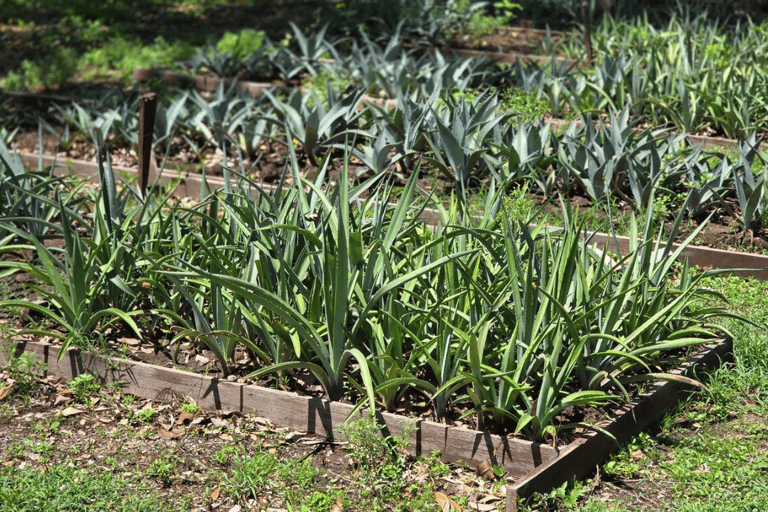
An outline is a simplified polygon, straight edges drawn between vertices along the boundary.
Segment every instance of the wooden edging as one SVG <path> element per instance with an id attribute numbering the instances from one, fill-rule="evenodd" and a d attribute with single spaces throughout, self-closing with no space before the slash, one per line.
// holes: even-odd
<path id="1" fill-rule="evenodd" d="M 768 256 L 750 253 L 723 250 L 689 244 L 680 254 L 680 259 L 686 259 L 690 265 L 708 269 L 727 269 L 740 270 L 738 275 L 751 277 L 768 282 Z M 203 186 L 201 174 L 181 173 L 171 171 L 150 175 L 150 182 L 165 186 L 173 186 L 176 195 L 195 198 L 200 197 Z M 42 155 L 43 166 L 62 165 L 54 170 L 56 175 L 72 174 L 89 179 L 98 179 L 98 164 L 90 162 L 66 159 L 63 162 L 55 157 Z M 626 255 L 629 251 L 630 237 L 600 233 L 590 234 L 590 243 L 594 243 L 603 248 Z M 426 224 L 435 225 L 441 223 L 441 215 L 435 210 L 425 209 L 420 216 Z M 225 182 L 223 178 L 218 176 L 205 176 L 209 190 L 224 188 Z M 39 161 L 39 155 L 34 153 L 19 153 L 24 165 L 36 167 Z M 118 174 L 125 174 L 138 177 L 138 169 L 113 166 L 113 171 Z M 269 192 L 274 190 L 277 186 L 269 184 L 261 184 L 262 190 Z M 257 194 L 259 190 L 252 190 L 252 194 Z M 673 244 L 674 250 L 680 245 Z"/>
<path id="2" fill-rule="evenodd" d="M 485 57 L 494 62 L 513 64 L 518 61 L 523 62 L 533 62 L 544 65 L 549 64 L 554 60 L 556 65 L 561 65 L 564 63 L 568 66 L 583 67 L 587 67 L 586 61 L 580 61 L 563 57 L 554 57 L 550 55 L 537 55 L 525 53 L 513 52 L 502 52 L 451 47 L 452 46 L 416 45 L 405 43 L 402 46 L 407 49 L 412 49 L 418 52 L 427 52 L 434 54 L 438 52 L 444 55 L 453 54 L 463 58 L 480 58 Z"/>
<path id="3" fill-rule="evenodd" d="M 686 134 L 685 137 L 689 145 L 694 146 L 701 146 L 706 149 L 711 149 L 722 148 L 733 149 L 738 147 L 739 142 L 738 140 L 719 137 L 713 137 L 689 134 Z M 580 120 L 571 121 L 557 118 L 551 118 L 546 121 L 555 129 L 566 128 L 573 124 L 580 126 L 583 122 Z M 676 137 L 680 135 L 678 132 L 668 132 L 668 137 Z M 633 128 L 634 133 L 642 133 L 644 128 Z"/>
<path id="4" fill-rule="evenodd" d="M 561 450 L 558 456 L 539 466 L 523 478 L 508 486 L 507 495 L 507 512 L 517 512 L 517 498 L 526 498 L 537 492 L 547 492 L 564 483 L 585 477 L 612 453 L 618 449 L 619 445 L 661 419 L 664 413 L 673 407 L 687 392 L 688 386 L 674 381 L 664 381 L 655 384 L 646 392 L 612 414 L 609 422 L 600 425 L 603 430 L 612 435 L 614 439 L 602 432 L 593 431 L 574 441 Z M 690 360 L 671 373 L 684 376 L 691 373 L 696 368 L 716 366 L 732 352 L 732 339 L 726 338 L 719 343 L 708 345 Z"/>
<path id="5" fill-rule="evenodd" d="M 133 78 L 138 81 L 147 81 L 151 79 L 158 79 L 167 85 L 184 86 L 193 85 L 197 90 L 210 92 L 216 90 L 223 81 L 225 87 L 231 86 L 233 80 L 227 79 L 223 80 L 209 75 L 200 75 L 175 72 L 163 69 L 136 67 L 132 73 Z M 257 98 L 263 95 L 264 90 L 275 87 L 272 83 L 268 83 L 241 81 L 237 81 L 237 86 L 240 91 L 247 91 L 253 98 Z"/>
<path id="6" fill-rule="evenodd" d="M 703 269 L 733 270 L 743 277 L 751 277 L 763 281 L 768 281 L 768 256 L 734 251 L 730 251 L 699 246 L 689 244 L 682 250 L 678 259 L 682 261 L 686 260 L 690 266 L 697 266 Z M 632 241 L 629 237 L 602 233 L 596 233 L 589 235 L 590 243 L 594 243 L 604 250 L 615 251 L 624 255 L 628 254 L 632 243 L 636 244 L 637 240 Z M 681 245 L 673 242 L 671 252 L 675 252 Z"/>
<path id="7" fill-rule="evenodd" d="M 30 341 L 17 343 L 15 357 L 25 352 L 41 360 L 48 367 L 45 374 L 70 380 L 83 373 L 91 374 L 103 383 L 119 383 L 124 392 L 148 399 L 158 399 L 170 395 L 180 399 L 188 397 L 205 410 L 252 412 L 268 419 L 277 425 L 332 438 L 339 437 L 338 428 L 353 411 L 352 405 L 299 395 L 295 393 L 254 386 L 145 363 L 84 352 L 70 348 L 58 362 L 59 348 L 50 344 Z M 464 461 L 474 467 L 484 462 L 503 466 L 514 478 L 523 478 L 537 467 L 557 457 L 557 450 L 548 445 L 495 435 L 377 411 L 377 421 L 384 426 L 382 430 L 383 435 L 408 436 L 410 453 L 428 455 L 438 449 L 444 462 Z"/>
<path id="8" fill-rule="evenodd" d="M 536 443 L 380 412 L 376 414 L 384 435 L 400 436 L 407 435 L 410 452 L 415 455 L 428 454 L 438 449 L 444 462 L 463 461 L 475 466 L 485 462 L 503 466 L 516 481 L 507 487 L 507 512 L 516 512 L 518 498 L 526 498 L 537 492 L 546 492 L 562 484 L 585 476 L 617 449 L 620 444 L 657 421 L 685 395 L 689 387 L 673 380 L 654 383 L 649 390 L 619 409 L 598 425 L 603 430 L 586 433 L 559 450 L 545 444 Z M 339 437 L 338 428 L 352 412 L 354 406 L 277 390 L 254 386 L 145 363 L 68 349 L 59 363 L 59 348 L 46 343 L 18 341 L 13 355 L 0 354 L 0 362 L 7 357 L 18 357 L 25 352 L 45 363 L 43 374 L 71 380 L 84 373 L 91 374 L 103 383 L 118 383 L 124 392 L 144 398 L 157 400 L 169 396 L 179 399 L 192 398 L 202 409 L 254 413 L 269 419 L 277 425 L 330 437 Z M 684 376 L 696 369 L 717 365 L 732 352 L 732 340 L 727 338 L 717 343 L 707 345 L 692 358 L 671 373 Z"/>

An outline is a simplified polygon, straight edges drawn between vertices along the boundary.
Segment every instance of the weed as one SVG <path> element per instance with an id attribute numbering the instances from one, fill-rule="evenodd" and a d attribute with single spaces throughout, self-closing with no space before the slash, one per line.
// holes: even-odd
<path id="1" fill-rule="evenodd" d="M 528 505 L 533 510 L 550 510 L 554 505 L 560 510 L 580 510 L 578 504 L 580 499 L 591 490 L 588 483 L 584 482 L 576 482 L 572 485 L 565 483 L 554 489 L 549 494 L 537 495 Z"/>
<path id="2" fill-rule="evenodd" d="M 521 88 L 512 87 L 502 90 L 500 97 L 501 110 L 514 114 L 519 121 L 525 123 L 532 123 L 539 122 L 548 112 L 548 105 L 546 99 L 531 92 L 526 92 Z"/>
<path id="3" fill-rule="evenodd" d="M 223 447 L 219 450 L 215 452 L 214 459 L 218 464 L 223 465 L 228 464 L 236 459 L 235 458 L 241 454 L 241 449 L 233 445 L 228 444 Z"/>
<path id="4" fill-rule="evenodd" d="M 228 476 L 225 476 L 222 487 L 237 501 L 241 501 L 257 496 L 267 483 L 272 481 L 271 475 L 280 466 L 280 460 L 276 455 L 268 452 L 259 452 L 251 456 L 243 457 L 236 461 L 234 467 Z"/>
<path id="5" fill-rule="evenodd" d="M 154 417 L 156 412 L 154 408 L 150 407 L 146 407 L 139 411 L 136 415 L 141 422 L 146 423 L 151 423 Z"/>
<path id="6" fill-rule="evenodd" d="M 408 437 L 411 429 L 407 428 L 400 437 L 382 435 L 381 430 L 384 426 L 377 423 L 374 416 L 364 417 L 353 423 L 348 423 L 340 429 L 340 433 L 349 439 L 348 456 L 354 463 L 360 474 L 361 494 L 385 501 L 399 494 L 407 456 Z"/>
<path id="7" fill-rule="evenodd" d="M 8 344 L 3 347 L 5 354 L 5 363 L 0 369 L 9 374 L 9 377 L 15 381 L 12 393 L 16 396 L 20 396 L 27 397 L 32 390 L 37 386 L 39 379 L 39 375 L 47 370 L 47 365 L 36 359 L 30 354 L 26 352 L 22 353 L 19 357 L 15 357 L 12 352 L 13 348 L 13 344 Z"/>
<path id="8" fill-rule="evenodd" d="M 101 385 L 92 374 L 80 374 L 68 383 L 69 389 L 73 391 L 76 401 L 83 403 L 88 403 L 89 399 L 95 395 L 101 390 Z"/>
<path id="9" fill-rule="evenodd" d="M 17 72 L 9 72 L 3 82 L 4 88 L 14 91 L 26 91 L 39 88 L 52 89 L 62 86 L 71 80 L 74 76 L 78 56 L 72 48 L 64 48 L 54 52 L 39 63 L 24 59 L 21 63 L 21 70 Z"/>
<path id="10" fill-rule="evenodd" d="M 193 403 L 185 403 L 181 405 L 181 407 L 182 411 L 195 414 L 201 411 L 198 405 Z"/>
<path id="11" fill-rule="evenodd" d="M 151 462 L 147 470 L 147 474 L 158 480 L 164 487 L 170 487 L 174 480 L 173 471 L 175 465 L 174 462 L 169 459 L 163 458 L 165 459 L 157 459 Z"/>

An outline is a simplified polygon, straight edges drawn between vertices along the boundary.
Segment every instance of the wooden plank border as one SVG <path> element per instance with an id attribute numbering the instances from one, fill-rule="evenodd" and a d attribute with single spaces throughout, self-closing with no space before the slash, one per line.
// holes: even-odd
<path id="1" fill-rule="evenodd" d="M 508 487 L 506 512 L 517 512 L 518 498 L 526 498 L 537 492 L 547 492 L 560 485 L 584 477 L 618 448 L 617 442 L 622 443 L 661 419 L 663 415 L 685 396 L 689 387 L 674 381 L 662 381 L 651 386 L 649 390 L 615 412 L 612 416 L 610 422 L 601 427 L 614 436 L 615 440 L 600 432 L 593 431 L 574 441 L 560 451 L 559 456 L 539 466 L 523 478 Z M 713 367 L 719 364 L 732 353 L 733 344 L 732 339 L 726 338 L 717 343 L 708 345 L 696 354 L 693 358 L 671 373 L 678 375 L 689 375 L 695 368 Z"/>
<path id="2" fill-rule="evenodd" d="M 768 280 L 768 256 L 750 253 L 723 250 L 689 244 L 680 252 L 679 261 L 687 260 L 691 266 L 697 266 L 705 269 L 738 270 L 737 275 L 744 277 L 753 277 L 762 281 Z M 591 237 L 590 242 L 605 250 L 618 252 L 625 256 L 629 253 L 630 237 L 603 233 L 586 233 L 584 237 Z M 673 243 L 672 248 L 673 252 L 679 248 L 681 244 Z M 665 244 L 661 243 L 662 249 Z"/>
<path id="3" fill-rule="evenodd" d="M 197 89 L 204 92 L 211 92 L 216 90 L 223 81 L 225 89 L 233 84 L 233 79 L 221 79 L 213 76 L 192 74 L 176 72 L 164 69 L 135 67 L 132 72 L 132 76 L 135 80 L 143 82 L 152 79 L 157 79 L 168 85 L 178 86 L 182 87 L 187 86 L 193 86 Z M 254 98 L 258 98 L 262 96 L 265 90 L 276 86 L 270 83 L 243 81 L 236 81 L 239 91 L 243 92 L 247 92 Z"/>
<path id="4" fill-rule="evenodd" d="M 383 425 L 382 435 L 407 436 L 411 454 L 431 454 L 433 450 L 440 450 L 443 462 L 463 461 L 475 467 L 485 460 L 503 466 L 516 481 L 508 487 L 506 512 L 517 512 L 518 498 L 528 497 L 537 492 L 546 492 L 559 485 L 585 476 L 617 449 L 618 445 L 656 422 L 686 394 L 689 387 L 678 382 L 662 381 L 651 385 L 648 391 L 614 412 L 609 420 L 599 426 L 616 438 L 612 439 L 602 432 L 590 431 L 563 448 L 556 449 L 548 445 L 498 436 L 423 420 L 415 420 L 389 413 L 377 412 L 377 421 Z M 270 419 L 277 425 L 331 437 L 339 437 L 338 428 L 353 410 L 352 405 L 266 388 L 243 384 L 208 376 L 68 348 L 61 362 L 57 360 L 59 348 L 48 343 L 16 341 L 15 358 L 26 352 L 46 364 L 45 374 L 70 380 L 81 374 L 87 373 L 95 376 L 103 383 L 118 383 L 123 391 L 146 399 L 160 399 L 170 395 L 180 399 L 191 397 L 204 410 L 252 412 Z M 670 373 L 687 376 L 695 369 L 715 366 L 732 353 L 732 339 L 727 338 L 707 345 L 681 366 Z M 0 362 L 7 357 L 3 351 Z"/>
<path id="5" fill-rule="evenodd" d="M 160 366 L 81 351 L 69 348 L 60 362 L 58 361 L 59 347 L 50 344 L 28 341 L 16 343 L 16 357 L 25 351 L 47 365 L 46 375 L 61 377 L 70 380 L 83 373 L 91 374 L 104 383 L 118 383 L 123 391 L 146 399 L 158 399 L 170 395 L 180 398 L 191 397 L 201 408 L 211 411 L 215 410 L 252 412 L 269 419 L 277 425 L 330 437 L 339 437 L 338 428 L 352 412 L 354 406 L 278 390 L 243 384 L 217 378 Z M 429 455 L 435 450 L 440 451 L 442 460 L 446 462 L 463 461 L 475 467 L 484 461 L 503 466 L 514 477 L 521 478 L 543 464 L 557 457 L 557 450 L 548 445 L 499 436 L 424 420 L 413 419 L 385 412 L 377 412 L 377 421 L 384 426 L 381 431 L 385 435 L 402 436 L 407 433 L 411 453 Z M 0 354 L 0 361 L 6 357 Z"/>

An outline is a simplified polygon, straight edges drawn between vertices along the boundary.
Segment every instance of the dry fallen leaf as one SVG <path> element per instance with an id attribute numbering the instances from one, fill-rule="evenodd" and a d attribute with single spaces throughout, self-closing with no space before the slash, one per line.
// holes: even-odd
<path id="1" fill-rule="evenodd" d="M 221 428 L 226 428 L 230 426 L 231 426 L 229 421 L 216 417 L 212 417 L 211 419 L 211 423 L 212 423 L 214 427 Z"/>
<path id="2" fill-rule="evenodd" d="M 342 502 L 341 498 L 337 498 L 336 502 L 333 505 L 330 510 L 330 512 L 342 512 Z"/>
<path id="3" fill-rule="evenodd" d="M 181 435 L 177 433 L 171 431 L 161 426 L 156 426 L 156 430 L 160 437 L 167 440 L 173 439 L 181 437 Z"/>
<path id="4" fill-rule="evenodd" d="M 0 391 L 0 400 L 4 400 L 10 393 L 14 386 L 10 384 L 10 386 L 3 387 Z"/>
<path id="5" fill-rule="evenodd" d="M 86 411 L 84 411 L 73 407 L 66 407 L 62 412 L 62 416 L 67 417 L 75 416 L 76 415 L 81 414 Z"/>
<path id="6" fill-rule="evenodd" d="M 470 502 L 469 507 L 474 510 L 481 512 L 488 512 L 499 509 L 496 505 L 488 503 L 482 503 Z"/>
<path id="7" fill-rule="evenodd" d="M 441 508 L 443 512 L 449 512 L 452 510 L 459 510 L 458 504 L 453 500 L 451 498 L 440 492 L 435 492 L 435 499 L 437 503 Z"/>
<path id="8" fill-rule="evenodd" d="M 184 425 L 189 425 L 196 418 L 196 414 L 191 412 L 186 411 L 182 411 L 182 412 L 179 417 L 178 422 Z"/>

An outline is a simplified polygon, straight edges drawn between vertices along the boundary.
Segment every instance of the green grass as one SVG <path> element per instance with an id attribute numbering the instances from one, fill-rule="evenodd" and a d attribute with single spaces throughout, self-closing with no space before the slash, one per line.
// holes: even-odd
<path id="1" fill-rule="evenodd" d="M 37 512 L 73 510 L 106 511 L 140 511 L 169 510 L 168 505 L 160 496 L 158 492 L 139 484 L 131 477 L 127 478 L 111 472 L 73 466 L 61 463 L 45 468 L 28 466 L 23 468 L 0 467 L 0 503 L 4 512 Z"/>

